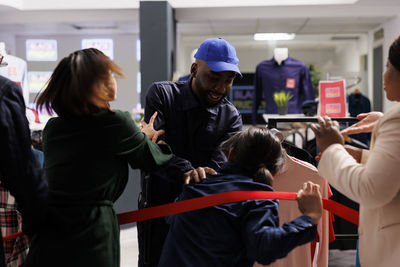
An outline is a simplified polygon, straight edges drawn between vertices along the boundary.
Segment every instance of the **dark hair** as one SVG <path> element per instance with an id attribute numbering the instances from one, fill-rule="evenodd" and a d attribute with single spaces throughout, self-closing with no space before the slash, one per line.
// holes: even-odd
<path id="1" fill-rule="evenodd" d="M 38 110 L 42 110 L 43 105 L 51 115 L 53 110 L 61 117 L 74 115 L 75 116 L 85 115 L 100 112 L 101 109 L 92 104 L 90 100 L 94 93 L 95 86 L 104 86 L 110 80 L 110 72 L 116 74 L 121 77 L 125 77 L 122 72 L 122 70 L 105 55 L 100 51 L 94 48 L 90 48 L 76 51 L 61 60 L 55 69 L 49 80 L 48 84 L 44 90 L 39 96 L 36 102 L 36 106 Z"/>
<path id="2" fill-rule="evenodd" d="M 398 37 L 397 37 L 391 45 L 389 49 L 389 60 L 392 66 L 394 66 L 396 70 L 400 71 L 400 36 Z"/>
<path id="3" fill-rule="evenodd" d="M 233 136 L 226 141 L 222 143 L 221 148 L 227 156 L 229 152 L 232 148 L 234 152 L 233 162 L 251 174 L 254 181 L 267 184 L 272 185 L 273 178 L 272 176 L 279 172 L 285 164 L 286 160 L 286 154 L 278 138 L 266 128 L 256 127 L 249 127 L 249 128 L 238 133 Z"/>

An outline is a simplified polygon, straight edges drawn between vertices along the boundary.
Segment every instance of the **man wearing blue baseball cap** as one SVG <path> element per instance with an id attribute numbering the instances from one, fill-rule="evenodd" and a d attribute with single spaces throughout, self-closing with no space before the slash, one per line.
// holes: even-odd
<path id="1" fill-rule="evenodd" d="M 236 54 L 235 48 L 231 44 L 225 40 L 221 38 L 213 38 L 207 40 L 201 44 L 194 57 L 201 60 L 205 61 L 208 66 L 212 71 L 216 72 L 231 71 L 236 73 L 241 76 L 242 76 L 238 67 L 239 60 Z"/>
<path id="2" fill-rule="evenodd" d="M 142 190 L 139 202 L 139 209 L 173 202 L 182 190 L 182 185 L 192 182 L 200 182 L 206 178 L 206 174 L 215 175 L 217 170 L 226 158 L 219 146 L 221 142 L 226 140 L 242 129 L 242 120 L 238 111 L 226 98 L 231 90 L 233 82 L 236 76 L 242 76 L 238 67 L 239 61 L 234 47 L 228 42 L 221 38 L 212 38 L 203 42 L 195 55 L 195 61 L 190 67 L 191 78 L 186 82 L 175 82 L 165 81 L 153 83 L 148 89 L 146 97 L 144 123 L 149 122 L 151 116 L 157 111 L 158 114 L 154 122 L 154 129 L 159 130 L 165 130 L 165 134 L 159 138 L 170 146 L 174 154 L 171 161 L 159 170 L 146 173 L 142 173 Z M 163 244 L 169 228 L 164 218 L 160 218 L 138 223 L 139 255 L 139 266 L 157 266 L 160 257 Z"/>

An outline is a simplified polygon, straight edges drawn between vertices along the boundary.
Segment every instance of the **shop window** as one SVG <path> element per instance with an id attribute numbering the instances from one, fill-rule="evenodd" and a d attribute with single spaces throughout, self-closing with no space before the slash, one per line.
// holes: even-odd
<path id="1" fill-rule="evenodd" d="M 28 71 L 28 78 L 29 92 L 32 93 L 38 93 L 42 90 L 44 89 L 44 88 L 47 84 L 52 74 L 52 72 L 50 71 Z"/>
<path id="2" fill-rule="evenodd" d="M 57 61 L 58 57 L 57 46 L 57 40 L 37 39 L 27 39 L 26 42 L 26 59 L 29 61 Z"/>
<path id="3" fill-rule="evenodd" d="M 114 54 L 113 39 L 107 38 L 103 38 L 105 39 L 82 39 L 81 46 L 82 49 L 91 48 L 95 48 L 101 51 L 112 60 L 114 60 Z"/>

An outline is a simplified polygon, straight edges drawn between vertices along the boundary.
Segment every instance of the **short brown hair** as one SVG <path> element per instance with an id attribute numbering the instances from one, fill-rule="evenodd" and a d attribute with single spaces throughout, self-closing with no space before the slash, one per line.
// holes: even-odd
<path id="1" fill-rule="evenodd" d="M 37 109 L 41 111 L 44 106 L 51 115 L 55 111 L 59 117 L 70 116 L 77 116 L 97 113 L 100 109 L 92 104 L 90 100 L 93 94 L 95 86 L 107 83 L 110 76 L 110 72 L 114 73 L 121 77 L 125 77 L 121 69 L 100 51 L 94 48 L 90 48 L 73 52 L 69 56 L 62 59 L 57 66 L 50 78 L 47 86 L 39 96 L 36 102 Z"/>

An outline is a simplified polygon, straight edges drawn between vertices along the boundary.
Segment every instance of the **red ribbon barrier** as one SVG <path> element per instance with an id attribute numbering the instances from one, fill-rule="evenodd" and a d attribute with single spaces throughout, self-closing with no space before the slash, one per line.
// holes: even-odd
<path id="1" fill-rule="evenodd" d="M 296 200 L 297 193 L 289 192 L 261 191 L 232 191 L 187 200 L 166 204 L 124 213 L 118 214 L 118 219 L 121 225 L 170 215 L 209 207 L 234 202 L 258 199 L 271 199 L 292 200 Z M 338 203 L 328 199 L 322 199 L 323 203 L 323 208 L 344 219 L 354 224 L 358 225 L 359 213 L 356 211 Z"/>
<path id="2" fill-rule="evenodd" d="M 265 199 L 296 200 L 297 193 L 289 192 L 261 191 L 231 191 L 187 200 L 151 207 L 124 213 L 117 214 L 120 225 L 141 221 L 152 219 L 185 212 L 223 204 L 248 200 Z M 323 208 L 336 215 L 354 224 L 358 225 L 359 221 L 359 212 L 331 200 L 323 198 Z M 13 234 L 3 237 L 4 242 L 14 239 L 22 234 L 21 231 Z"/>

